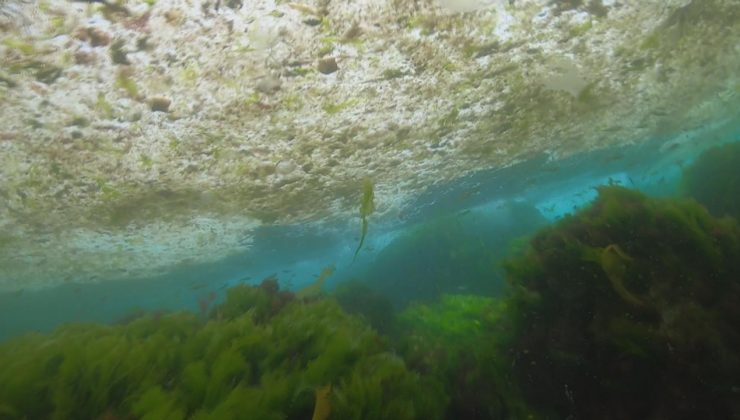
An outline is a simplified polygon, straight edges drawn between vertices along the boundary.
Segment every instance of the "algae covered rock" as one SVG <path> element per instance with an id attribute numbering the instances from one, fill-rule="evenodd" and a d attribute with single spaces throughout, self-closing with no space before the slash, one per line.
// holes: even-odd
<path id="1" fill-rule="evenodd" d="M 440 389 L 406 368 L 404 361 L 391 353 L 386 343 L 360 319 L 344 313 L 334 301 L 326 299 L 300 301 L 290 298 L 269 281 L 258 287 L 240 286 L 229 291 L 226 301 L 214 309 L 207 320 L 192 313 L 152 314 L 115 326 L 93 325 L 67 325 L 49 335 L 31 334 L 10 341 L 0 346 L 0 415 L 4 418 L 61 418 L 222 419 L 239 418 L 272 419 L 309 419 L 319 403 L 327 419 L 439 419 L 445 402 Z"/>
<path id="2" fill-rule="evenodd" d="M 737 379 L 740 374 L 740 312 L 737 305 L 740 299 L 740 229 L 733 219 L 715 219 L 704 208 L 692 201 L 650 199 L 637 192 L 618 187 L 602 187 L 594 204 L 583 211 L 541 231 L 532 241 L 526 255 L 508 262 L 506 271 L 513 290 L 511 305 L 516 334 L 513 344 L 513 370 L 528 401 L 551 418 L 650 419 L 679 418 L 737 418 L 740 414 L 737 393 Z"/>

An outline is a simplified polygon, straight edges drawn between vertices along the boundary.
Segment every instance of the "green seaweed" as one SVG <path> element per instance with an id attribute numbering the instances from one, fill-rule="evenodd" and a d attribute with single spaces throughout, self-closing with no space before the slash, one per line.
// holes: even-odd
<path id="1" fill-rule="evenodd" d="M 129 70 L 122 70 L 117 73 L 115 82 L 115 86 L 124 90 L 130 98 L 135 99 L 139 99 L 139 88 L 135 80 L 131 76 Z"/>
<path id="2" fill-rule="evenodd" d="M 409 74 L 409 73 L 399 68 L 388 68 L 390 69 L 385 69 L 381 74 L 381 78 L 384 80 L 389 80 L 403 77 Z"/>
<path id="3" fill-rule="evenodd" d="M 362 223 L 362 228 L 360 241 L 353 255 L 353 263 L 356 258 L 365 240 L 368 230 L 368 217 L 372 214 L 375 209 L 374 200 L 374 186 L 372 180 L 366 177 L 363 181 L 363 194 L 359 210 Z"/>
<path id="4" fill-rule="evenodd" d="M 345 314 L 335 301 L 327 299 L 298 300 L 278 289 L 276 279 L 268 279 L 259 286 L 239 285 L 229 290 L 225 301 L 213 309 L 208 320 L 189 312 L 147 314 L 117 325 L 69 324 L 49 334 L 29 334 L 0 344 L 0 414 L 16 418 L 44 418 L 239 419 L 247 413 L 252 419 L 310 418 L 315 406 L 315 391 L 331 387 L 324 402 L 331 407 L 331 418 L 352 419 L 440 419 L 445 400 L 439 389 L 408 369 L 404 361 L 394 354 L 388 344 L 359 318 Z"/>
<path id="5" fill-rule="evenodd" d="M 591 249 L 586 249 L 584 259 L 588 261 L 594 262 L 600 266 L 606 276 L 609 280 L 613 290 L 626 302 L 637 307 L 646 307 L 645 302 L 636 296 L 627 289 L 624 284 L 624 280 L 628 274 L 627 266 L 632 260 L 617 244 L 611 244 L 603 248 Z"/>
<path id="6" fill-rule="evenodd" d="M 328 278 L 330 276 L 334 273 L 335 269 L 334 265 L 329 265 L 323 269 L 315 281 L 311 284 L 296 292 L 296 297 L 301 299 L 314 298 L 321 294 L 321 289 L 324 284 Z"/>
<path id="7" fill-rule="evenodd" d="M 598 198 L 588 207 L 539 232 L 531 241 L 527 252 L 506 264 L 507 276 L 512 287 L 511 313 L 515 336 L 510 347 L 514 361 L 512 374 L 518 381 L 528 403 L 550 418 L 732 418 L 738 415 L 738 407 L 731 386 L 740 373 L 740 339 L 733 332 L 740 323 L 740 313 L 735 309 L 740 297 L 740 269 L 736 263 L 740 258 L 740 227 L 730 218 L 716 219 L 693 200 L 651 199 L 638 192 L 615 186 L 600 187 Z M 677 395 L 682 395 L 682 404 L 672 404 Z"/>
<path id="8" fill-rule="evenodd" d="M 10 49 L 18 51 L 24 55 L 29 56 L 37 54 L 38 50 L 33 44 L 17 38 L 8 37 L 2 40 L 2 45 L 3 45 Z"/>
<path id="9" fill-rule="evenodd" d="M 95 104 L 95 109 L 102 114 L 104 118 L 110 119 L 114 117 L 114 111 L 113 107 L 110 103 L 106 98 L 105 93 L 101 92 L 98 92 L 97 97 Z"/>
<path id="10" fill-rule="evenodd" d="M 125 40 L 121 39 L 116 39 L 111 43 L 110 47 L 110 54 L 111 60 L 114 64 L 123 65 L 127 65 L 131 64 L 127 56 L 127 52 L 124 47 L 125 47 Z"/>
<path id="11" fill-rule="evenodd" d="M 46 84 L 51 84 L 57 80 L 62 74 L 63 71 L 60 67 L 46 63 L 44 63 L 40 65 L 40 67 L 35 73 L 35 78 L 39 81 Z"/>
<path id="12" fill-rule="evenodd" d="M 7 88 L 13 88 L 17 86 L 19 84 L 15 81 L 11 77 L 0 70 L 0 83 L 4 84 Z"/>
<path id="13" fill-rule="evenodd" d="M 149 387 L 141 396 L 138 397 L 132 405 L 132 413 L 142 420 L 164 420 L 185 419 L 185 414 L 181 408 L 177 407 L 178 403 L 172 395 L 164 391 L 160 385 Z"/>
<path id="14" fill-rule="evenodd" d="M 349 100 L 337 103 L 326 103 L 321 107 L 327 114 L 332 115 L 336 114 L 357 104 L 358 101 L 355 99 L 349 99 Z"/>
<path id="15" fill-rule="evenodd" d="M 512 361 L 508 354 L 508 348 L 514 333 L 507 321 L 509 308 L 507 301 L 487 297 L 468 295 L 442 295 L 438 301 L 430 304 L 412 304 L 398 316 L 399 327 L 397 331 L 399 348 L 409 366 L 436 380 L 444 389 L 449 402 L 445 417 L 449 419 L 532 418 L 533 412 L 527 407 L 516 384 L 510 381 L 509 374 Z"/>

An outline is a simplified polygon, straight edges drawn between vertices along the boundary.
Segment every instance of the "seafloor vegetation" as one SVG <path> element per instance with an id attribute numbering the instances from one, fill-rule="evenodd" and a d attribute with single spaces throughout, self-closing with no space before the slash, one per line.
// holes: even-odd
<path id="1" fill-rule="evenodd" d="M 332 418 L 349 419 L 441 419 L 447 399 L 439 384 L 408 369 L 400 356 L 391 351 L 388 342 L 358 318 L 346 314 L 330 299 L 299 300 L 289 293 L 279 291 L 276 282 L 269 280 L 258 287 L 238 286 L 229 290 L 226 301 L 211 310 L 207 318 L 190 313 L 154 314 L 144 316 L 121 325 L 72 325 L 61 328 L 50 335 L 33 334 L 9 342 L 0 348 L 0 418 L 61 419 L 86 418 L 126 419 L 231 418 L 273 419 L 325 419 L 331 411 Z"/>
<path id="2" fill-rule="evenodd" d="M 740 228 L 733 217 L 718 218 L 692 199 L 653 199 L 623 187 L 600 187 L 598 198 L 587 208 L 539 231 L 524 249 L 504 264 L 509 287 L 502 297 L 447 294 L 395 309 L 388 297 L 360 282 L 346 283 L 331 294 L 280 291 L 274 277 L 257 286 L 238 285 L 228 290 L 225 301 L 209 309 L 206 300 L 200 313 L 151 313 L 114 325 L 66 325 L 49 334 L 31 334 L 0 344 L 0 418 L 199 419 L 251 418 L 256 419 L 615 419 L 734 418 L 740 417 L 740 305 Z"/>
<path id="3" fill-rule="evenodd" d="M 734 218 L 716 219 L 694 201 L 649 199 L 637 192 L 615 187 L 601 188 L 598 199 L 589 208 L 546 229 L 533 238 L 527 255 L 506 264 L 513 292 L 509 300 L 515 333 L 510 349 L 514 374 L 528 403 L 550 418 L 620 419 L 735 418 L 740 414 L 737 379 L 740 372 L 740 269 L 740 230 Z"/>

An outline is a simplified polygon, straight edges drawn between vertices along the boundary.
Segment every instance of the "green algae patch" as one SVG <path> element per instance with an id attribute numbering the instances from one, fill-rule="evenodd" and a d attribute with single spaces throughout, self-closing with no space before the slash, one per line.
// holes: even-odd
<path id="1" fill-rule="evenodd" d="M 509 308 L 505 300 L 473 295 L 442 295 L 438 301 L 428 304 L 412 304 L 398 316 L 399 348 L 410 367 L 437 379 L 445 387 L 445 394 L 451 399 L 444 418 L 461 419 L 536 418 L 534 412 L 526 405 L 517 386 L 510 376 L 511 359 L 508 353 L 508 346 L 514 332 L 507 320 Z"/>
<path id="2" fill-rule="evenodd" d="M 510 349 L 513 359 L 511 376 L 517 380 L 527 402 L 549 418 L 734 418 L 739 414 L 734 387 L 740 371 L 740 338 L 736 333 L 740 318 L 736 303 L 740 300 L 740 229 L 735 219 L 716 219 L 694 200 L 657 200 L 622 187 L 600 187 L 598 199 L 589 207 L 539 232 L 531 241 L 525 254 L 505 264 L 511 289 L 511 323 L 515 332 Z"/>
<path id="3" fill-rule="evenodd" d="M 351 99 L 346 101 L 336 103 L 328 102 L 322 105 L 322 109 L 329 115 L 335 115 L 356 105 L 358 101 L 355 99 Z"/>
<path id="4" fill-rule="evenodd" d="M 132 76 L 132 71 L 129 69 L 125 69 L 118 71 L 115 82 L 115 86 L 125 91 L 128 96 L 133 99 L 138 99 L 140 94 L 140 89 L 138 85 Z"/>
<path id="5" fill-rule="evenodd" d="M 316 390 L 331 390 L 322 394 L 322 403 L 331 406 L 329 419 L 429 419 L 440 418 L 444 397 L 439 389 L 407 368 L 404 361 L 392 353 L 387 344 L 360 319 L 344 313 L 336 302 L 327 299 L 297 300 L 288 292 L 280 291 L 274 279 L 255 287 L 240 285 L 229 290 L 225 301 L 212 309 L 206 318 L 188 312 L 147 314 L 118 325 L 70 324 L 48 335 L 32 334 L 14 339 L 0 346 L 0 412 L 7 418 L 60 418 L 222 419 L 250 417 L 259 419 L 310 418 L 317 403 Z"/>

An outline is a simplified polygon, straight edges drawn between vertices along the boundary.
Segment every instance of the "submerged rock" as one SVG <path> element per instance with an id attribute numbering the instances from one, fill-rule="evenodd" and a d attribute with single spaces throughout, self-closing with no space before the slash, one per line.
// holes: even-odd
<path id="1" fill-rule="evenodd" d="M 272 76 L 266 76 L 259 79 L 259 80 L 255 85 L 255 90 L 262 93 L 267 94 L 272 94 L 278 92 L 280 89 L 282 84 L 279 78 Z"/>
<path id="2" fill-rule="evenodd" d="M 319 60 L 317 68 L 320 73 L 325 74 L 330 74 L 335 72 L 338 70 L 338 66 L 334 57 L 329 57 L 327 58 L 323 58 Z"/>
<path id="3" fill-rule="evenodd" d="M 171 104 L 171 100 L 169 98 L 160 96 L 149 97 L 148 102 L 151 110 L 155 112 L 168 112 Z"/>

